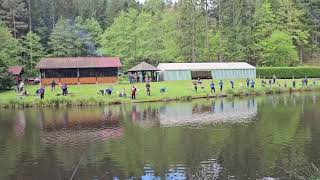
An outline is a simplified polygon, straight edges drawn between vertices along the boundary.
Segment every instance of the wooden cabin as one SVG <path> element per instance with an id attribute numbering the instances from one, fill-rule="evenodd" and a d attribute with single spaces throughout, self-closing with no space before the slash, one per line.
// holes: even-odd
<path id="1" fill-rule="evenodd" d="M 56 83 L 79 84 L 85 84 L 108 83 L 114 83 L 118 82 L 118 69 L 122 66 L 119 57 L 56 57 L 54 58 L 44 58 L 37 64 L 36 68 L 39 69 L 41 76 L 41 83 L 45 85 L 51 84 L 52 80 L 54 79 Z"/>
<path id="2" fill-rule="evenodd" d="M 13 74 L 15 81 L 19 82 L 22 81 L 22 75 L 24 72 L 23 66 L 10 66 L 8 69 L 9 72 Z"/>

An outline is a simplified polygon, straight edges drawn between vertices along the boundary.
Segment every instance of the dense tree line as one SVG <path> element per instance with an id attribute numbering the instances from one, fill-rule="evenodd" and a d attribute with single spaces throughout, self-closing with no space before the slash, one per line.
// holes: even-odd
<path id="1" fill-rule="evenodd" d="M 162 62 L 244 61 L 261 66 L 292 66 L 311 61 L 316 61 L 320 51 L 319 43 L 320 27 L 320 0 L 307 1 L 299 0 L 174 0 L 147 0 L 143 3 L 133 0 L 0 0 L 0 36 L 1 40 L 0 49 L 0 61 L 3 66 L 18 64 L 25 65 L 29 74 L 34 74 L 34 67 L 41 57 L 48 56 L 120 56 L 126 67 L 145 61 L 155 64 Z"/>

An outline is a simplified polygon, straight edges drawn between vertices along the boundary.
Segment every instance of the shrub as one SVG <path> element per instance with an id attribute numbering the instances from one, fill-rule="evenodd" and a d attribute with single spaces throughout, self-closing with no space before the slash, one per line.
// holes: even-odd
<path id="1" fill-rule="evenodd" d="M 316 67 L 259 67 L 256 69 L 257 75 L 257 77 L 264 78 L 270 78 L 274 75 L 281 79 L 290 79 L 294 76 L 296 78 L 304 78 L 305 76 L 308 78 L 319 78 L 320 76 L 320 68 Z"/>

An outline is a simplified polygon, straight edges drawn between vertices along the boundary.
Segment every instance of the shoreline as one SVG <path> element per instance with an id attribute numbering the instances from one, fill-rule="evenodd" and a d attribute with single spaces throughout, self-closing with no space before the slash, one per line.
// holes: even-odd
<path id="1" fill-rule="evenodd" d="M 6 102 L 0 102 L 0 109 L 18 109 L 33 108 L 52 107 L 56 108 L 63 107 L 92 107 L 94 106 L 99 107 L 109 105 L 131 104 L 140 103 L 161 102 L 184 101 L 190 101 L 194 99 L 206 99 L 223 98 L 227 97 L 231 98 L 242 97 L 255 96 L 259 96 L 277 94 L 282 94 L 286 93 L 288 94 L 300 92 L 320 92 L 320 86 L 309 86 L 307 87 L 302 87 L 294 89 L 290 87 L 286 88 L 282 87 L 265 87 L 262 89 L 254 89 L 250 88 L 236 89 L 229 89 L 224 92 L 219 92 L 214 94 L 208 93 L 204 95 L 191 95 L 185 96 L 167 97 L 151 99 L 133 100 L 127 97 L 126 99 L 117 100 L 97 98 L 92 97 L 90 98 L 75 99 L 75 100 L 59 98 L 54 98 L 42 100 L 36 99 L 32 101 L 28 101 L 21 99 L 10 100 Z"/>

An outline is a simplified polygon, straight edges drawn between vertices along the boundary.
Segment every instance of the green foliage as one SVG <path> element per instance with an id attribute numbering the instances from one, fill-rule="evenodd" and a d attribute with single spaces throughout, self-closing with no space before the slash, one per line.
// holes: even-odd
<path id="1" fill-rule="evenodd" d="M 40 41 L 41 41 L 41 38 L 36 34 L 32 32 L 29 32 L 27 35 L 22 38 L 22 50 L 23 56 L 22 61 L 25 68 L 29 73 L 30 74 L 34 74 L 34 69 L 39 60 L 45 56 L 45 52 L 43 47 Z"/>
<path id="2" fill-rule="evenodd" d="M 15 38 L 23 33 L 23 31 L 27 29 L 28 26 L 26 22 L 27 12 L 26 5 L 24 1 L 22 0 L 0 0 L 0 20 L 6 23 L 11 29 L 13 33 Z"/>
<path id="3" fill-rule="evenodd" d="M 292 41 L 288 34 L 285 33 L 280 31 L 276 31 L 272 33 L 272 35 L 268 38 L 260 42 L 259 45 L 261 48 L 261 57 L 258 63 L 258 65 L 263 66 L 292 66 L 296 65 L 299 61 L 298 60 L 298 54 Z"/>
<path id="4" fill-rule="evenodd" d="M 44 52 L 43 56 L 96 56 L 98 48 L 99 55 L 118 56 L 122 58 L 125 69 L 144 60 L 155 65 L 161 62 L 197 62 L 220 61 L 246 61 L 254 64 L 270 66 L 295 65 L 299 58 L 301 63 L 318 59 L 320 52 L 320 34 L 318 18 L 320 14 L 320 4 L 313 0 L 308 2 L 300 0 L 273 0 L 251 1 L 227 0 L 223 1 L 209 0 L 184 0 L 176 1 L 148 0 L 143 3 L 133 0 L 11 0 L 0 0 L 0 20 L 5 22 L 14 36 L 18 38 L 27 36 L 27 23 L 31 25 L 31 31 L 40 36 Z M 274 52 L 271 48 L 278 48 L 275 43 L 283 39 L 287 40 L 280 47 L 279 52 Z M 30 62 L 30 56 L 24 51 L 19 58 L 26 60 L 22 63 Z M 21 38 L 21 44 L 29 44 L 28 39 Z M 280 31 L 286 35 L 282 37 L 277 36 Z M 14 57 L 5 61 L 17 61 Z M 26 6 L 26 2 L 30 2 L 30 6 Z M 27 68 L 34 66 L 32 62 Z M 285 58 L 279 58 L 282 54 Z"/>
<path id="5" fill-rule="evenodd" d="M 320 68 L 314 67 L 259 67 L 256 69 L 257 75 L 257 77 L 264 78 L 270 78 L 274 75 L 278 76 L 276 77 L 279 78 L 285 79 L 296 78 L 302 78 L 306 77 L 311 78 L 319 78 L 320 76 Z"/>
<path id="6" fill-rule="evenodd" d="M 104 55 L 113 56 L 117 56 L 121 57 L 125 65 L 133 65 L 137 63 L 136 60 L 141 61 L 157 62 L 163 57 L 170 55 L 172 53 L 165 54 L 164 46 L 170 45 L 172 41 L 166 42 L 161 38 L 162 34 L 158 31 L 162 31 L 157 23 L 155 17 L 149 13 L 145 11 L 139 11 L 131 8 L 128 12 L 122 12 L 120 16 L 116 18 L 114 23 L 111 27 L 107 29 L 101 37 L 101 42 L 100 40 L 101 47 L 98 51 Z"/>
<path id="7" fill-rule="evenodd" d="M 0 90 L 7 90 L 11 88 L 14 84 L 14 82 L 12 74 L 11 74 L 7 71 L 7 67 L 5 66 L 1 66 L 0 69 Z"/>
<path id="8" fill-rule="evenodd" d="M 11 36 L 9 29 L 0 21 L 0 62 L 1 62 L 5 65 L 12 65 L 19 64 L 19 58 L 20 48 L 17 40 Z"/>
<path id="9" fill-rule="evenodd" d="M 83 25 L 77 21 L 74 23 L 70 20 L 60 19 L 57 23 L 54 30 L 50 36 L 50 43 L 49 41 L 50 51 L 52 56 L 87 56 L 94 55 L 96 50 L 96 46 L 95 39 L 93 39 L 98 37 L 92 37 L 95 32 L 89 33 Z"/>

